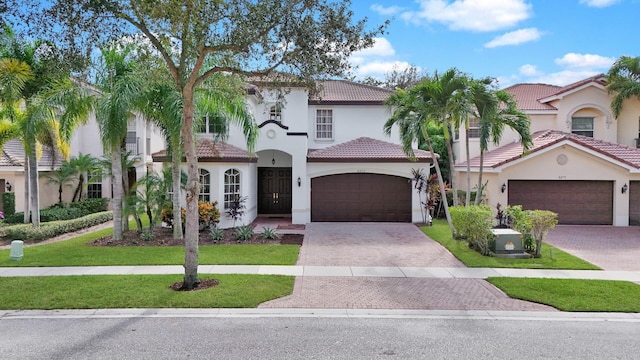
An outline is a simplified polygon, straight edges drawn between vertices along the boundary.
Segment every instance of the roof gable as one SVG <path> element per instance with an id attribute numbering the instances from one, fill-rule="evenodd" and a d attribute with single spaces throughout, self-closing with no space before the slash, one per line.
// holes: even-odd
<path id="1" fill-rule="evenodd" d="M 544 130 L 532 134 L 533 142 L 533 147 L 524 155 L 521 142 L 508 144 L 493 150 L 484 154 L 484 167 L 494 169 L 514 162 L 526 156 L 530 156 L 543 150 L 559 144 L 570 143 L 588 149 L 605 157 L 634 169 L 640 169 L 640 149 L 600 140 L 584 136 L 553 130 Z M 476 168 L 480 166 L 480 157 L 475 157 L 469 161 L 470 166 Z M 455 166 L 460 169 L 466 167 L 466 163 Z"/>

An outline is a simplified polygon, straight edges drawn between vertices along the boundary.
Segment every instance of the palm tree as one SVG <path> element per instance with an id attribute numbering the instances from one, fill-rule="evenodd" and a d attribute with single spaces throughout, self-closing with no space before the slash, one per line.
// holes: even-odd
<path id="1" fill-rule="evenodd" d="M 102 56 L 104 67 L 98 78 L 97 83 L 101 91 L 96 101 L 96 116 L 105 153 L 110 156 L 112 177 L 116 182 L 113 187 L 113 206 L 114 228 L 113 239 L 118 240 L 122 239 L 123 227 L 123 205 L 124 195 L 122 186 L 117 186 L 118 179 L 122 179 L 123 174 L 121 154 L 122 150 L 122 144 L 126 136 L 128 121 L 136 107 L 137 102 L 143 89 L 141 80 L 136 72 L 136 64 L 128 59 L 128 55 L 131 50 L 130 46 L 118 51 L 114 48 L 102 49 Z"/>
<path id="2" fill-rule="evenodd" d="M 58 204 L 62 204 L 64 202 L 62 200 L 63 188 L 68 187 L 72 187 L 72 183 L 76 178 L 76 173 L 71 166 L 69 162 L 65 161 L 61 164 L 60 168 L 46 176 L 48 184 L 53 184 L 58 186 L 58 191 L 59 195 L 58 200 Z"/>
<path id="3" fill-rule="evenodd" d="M 85 174 L 87 174 L 95 171 L 100 167 L 96 158 L 89 154 L 84 154 L 80 153 L 76 156 L 73 156 L 69 161 L 69 166 L 74 174 L 78 176 L 78 182 L 73 195 L 72 202 L 81 201 L 82 197 L 85 179 Z"/>
<path id="4" fill-rule="evenodd" d="M 0 50 L 2 60 L 0 80 L 4 84 L 0 100 L 3 104 L 2 117 L 13 125 L 12 130 L 15 138 L 19 138 L 25 151 L 25 222 L 31 221 L 35 227 L 40 226 L 38 166 L 37 149 L 41 144 L 60 150 L 65 158 L 69 155 L 69 142 L 74 128 L 86 120 L 86 116 L 91 108 L 91 101 L 86 91 L 71 80 L 68 70 L 64 67 L 65 61 L 57 52 L 53 45 L 39 41 L 32 44 L 24 43 L 9 35 L 9 40 Z M 47 52 L 37 52 L 42 46 L 46 48 Z"/>
<path id="5" fill-rule="evenodd" d="M 623 56 L 616 61 L 608 72 L 607 77 L 607 88 L 610 94 L 614 94 L 611 104 L 611 108 L 616 118 L 619 116 L 623 108 L 624 101 L 633 97 L 640 99 L 640 57 L 633 57 Z"/>
<path id="6" fill-rule="evenodd" d="M 480 137 L 480 164 L 475 205 L 478 205 L 482 196 L 482 185 L 484 153 L 488 150 L 489 141 L 498 144 L 502 136 L 504 128 L 508 127 L 514 130 L 520 137 L 524 152 L 528 151 L 533 144 L 533 142 L 530 131 L 530 121 L 529 117 L 517 108 L 517 104 L 511 95 L 503 90 L 494 91 L 489 89 L 481 83 L 475 83 L 473 90 L 474 94 L 473 98 L 475 107 L 477 112 L 475 116 L 479 119 Z M 466 166 L 470 166 L 469 159 Z"/>
<path id="7" fill-rule="evenodd" d="M 430 117 L 429 101 L 432 99 L 425 97 L 425 92 L 416 87 L 405 90 L 400 89 L 386 100 L 386 104 L 391 112 L 391 116 L 384 125 L 384 132 L 389 136 L 394 125 L 398 126 L 404 153 L 411 158 L 415 158 L 413 151 L 413 146 L 414 142 L 426 144 L 434 163 L 439 184 L 441 197 L 445 212 L 445 215 L 451 231 L 452 235 L 455 235 L 455 230 L 452 223 L 447 200 L 445 187 L 437 157 L 433 149 L 427 129 L 429 122 L 433 121 Z"/>

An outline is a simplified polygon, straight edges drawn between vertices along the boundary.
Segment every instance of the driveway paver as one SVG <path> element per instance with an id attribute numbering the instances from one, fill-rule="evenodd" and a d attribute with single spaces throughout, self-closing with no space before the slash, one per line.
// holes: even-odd
<path id="1" fill-rule="evenodd" d="M 585 260 L 605 270 L 622 271 L 640 271 L 640 227 L 633 226 L 627 227 L 572 225 L 559 225 L 547 235 L 547 243 Z"/>
<path id="2" fill-rule="evenodd" d="M 299 254 L 298 265 L 332 266 L 400 267 L 464 267 L 464 265 L 449 252 L 436 242 L 425 236 L 416 225 L 404 223 L 309 223 L 306 228 L 306 235 Z"/>

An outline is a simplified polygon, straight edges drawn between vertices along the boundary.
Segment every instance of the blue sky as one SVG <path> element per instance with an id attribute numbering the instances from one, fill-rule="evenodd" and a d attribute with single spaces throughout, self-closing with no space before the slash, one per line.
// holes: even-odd
<path id="1" fill-rule="evenodd" d="M 640 0 L 394 0 L 352 0 L 352 7 L 356 18 L 368 17 L 371 24 L 378 24 L 387 19 L 391 20 L 388 33 L 376 39 L 376 46 L 354 55 L 352 62 L 360 67 L 355 72 L 358 77 L 372 76 L 380 78 L 395 66 L 402 68 L 410 64 L 430 73 L 454 67 L 475 77 L 491 76 L 498 79 L 501 87 L 524 82 L 564 85 L 600 73 L 605 73 L 616 59 L 623 55 L 640 56 Z"/>

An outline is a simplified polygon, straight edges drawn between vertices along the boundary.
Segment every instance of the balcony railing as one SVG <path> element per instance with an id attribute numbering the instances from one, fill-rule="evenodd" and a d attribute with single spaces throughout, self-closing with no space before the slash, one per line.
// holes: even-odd
<path id="1" fill-rule="evenodd" d="M 140 139 L 139 137 L 133 137 L 127 136 L 125 143 L 125 147 L 126 151 L 131 151 L 131 153 L 135 155 L 139 155 L 141 154 L 139 145 Z"/>

